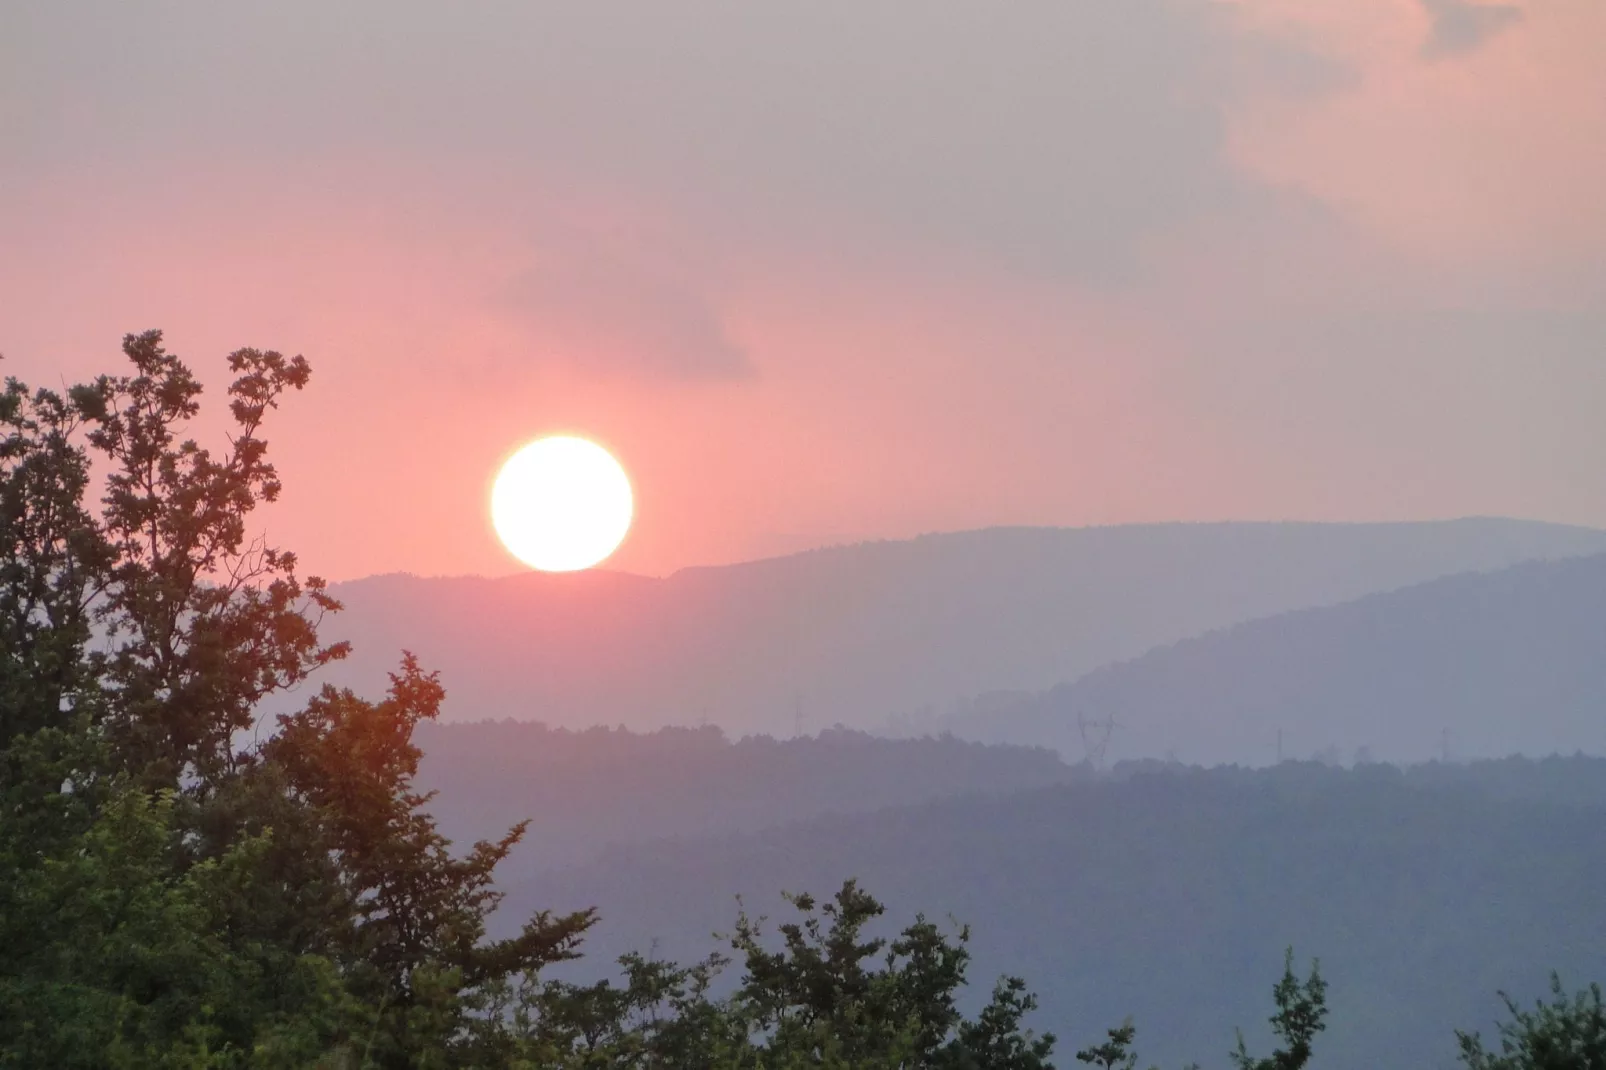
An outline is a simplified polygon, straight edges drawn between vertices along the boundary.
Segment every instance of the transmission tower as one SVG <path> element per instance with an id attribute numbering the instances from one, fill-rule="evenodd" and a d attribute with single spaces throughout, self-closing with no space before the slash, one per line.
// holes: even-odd
<path id="1" fill-rule="evenodd" d="M 1103 719 L 1089 719 L 1085 714 L 1078 712 L 1078 728 L 1084 750 L 1086 762 L 1096 770 L 1102 769 L 1105 754 L 1114 731 L 1118 726 L 1113 716 L 1107 716 Z"/>

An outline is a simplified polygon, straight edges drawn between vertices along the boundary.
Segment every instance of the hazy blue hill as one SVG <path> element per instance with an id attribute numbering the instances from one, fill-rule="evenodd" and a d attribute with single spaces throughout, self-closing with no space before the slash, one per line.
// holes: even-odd
<path id="1" fill-rule="evenodd" d="M 1286 754 L 1304 756 L 1335 746 L 1346 761 L 1363 745 L 1381 760 L 1422 760 L 1440 753 L 1446 729 L 1453 756 L 1472 757 L 1606 751 L 1606 555 L 1523 565 L 1496 572 L 1453 576 L 1331 607 L 1294 612 L 1203 635 L 1094 672 L 1037 696 L 949 722 L 946 727 L 968 738 L 1057 746 L 1074 759 L 1082 755 L 1077 715 L 1117 720 L 1109 752 L 1113 756 L 1160 756 L 1170 752 L 1186 762 L 1273 761 L 1280 729 Z"/>
<path id="2" fill-rule="evenodd" d="M 1078 775 L 1049 750 L 979 745 L 950 738 L 892 741 L 855 732 L 829 730 L 815 737 L 778 741 L 763 736 L 731 742 L 717 729 L 667 729 L 645 734 L 599 728 L 575 732 L 525 721 L 419 726 L 416 739 L 425 752 L 418 785 L 441 793 L 431 806 L 447 836 L 458 842 L 497 836 L 519 820 L 532 820 L 527 839 L 501 870 L 502 879 L 592 858 L 608 847 L 662 837 L 688 837 L 750 830 L 825 814 L 865 811 L 962 794 L 1010 791 L 1066 782 Z"/>
<path id="3" fill-rule="evenodd" d="M 828 891 L 852 875 L 889 901 L 894 917 L 951 915 L 973 925 L 980 987 L 1005 970 L 1026 975 L 1043 997 L 1037 1024 L 1061 1032 L 1068 1052 L 1131 1013 L 1136 1017 L 1145 1063 L 1224 1065 L 1235 1024 L 1255 1043 L 1264 1037 L 1269 993 L 1286 945 L 1321 958 L 1335 1018 L 1317 1059 L 1323 1067 L 1451 1066 L 1454 1028 L 1482 1025 L 1498 1015 L 1497 988 L 1525 999 L 1540 994 L 1552 967 L 1573 983 L 1606 978 L 1606 912 L 1600 911 L 1600 889 L 1606 885 L 1606 810 L 1581 800 L 1606 796 L 1606 761 L 1572 758 L 1515 771 L 1510 763 L 1459 770 L 1333 769 L 1306 762 L 1264 770 L 1191 770 L 825 819 L 744 836 L 619 849 L 598 863 L 511 887 L 509 918 L 536 906 L 600 905 L 603 919 L 580 970 L 599 971 L 619 951 L 657 946 L 664 955 L 689 958 L 717 947 L 710 934 L 730 927 L 739 893 L 750 911 L 781 915 L 780 889 Z M 1566 804 L 1545 799 L 1551 783 L 1565 785 Z"/>
<path id="4" fill-rule="evenodd" d="M 1081 529 L 996 529 L 845 547 L 726 567 L 690 569 L 660 580 L 605 573 L 442 579 L 384 576 L 336 586 L 348 610 L 325 626 L 327 635 L 354 639 L 356 656 L 329 675 L 366 691 L 381 685 L 404 645 L 445 676 L 449 718 L 520 717 L 579 727 L 602 723 L 649 727 L 710 721 L 739 733 L 792 734 L 799 709 L 809 731 L 838 722 L 868 728 L 896 715 L 947 708 L 956 697 L 1003 689 L 1041 690 L 1110 662 L 1211 629 L 1297 608 L 1330 604 L 1444 575 L 1538 558 L 1606 552 L 1606 532 L 1499 519 L 1436 523 L 1367 525 L 1261 524 L 1158 525 Z"/>

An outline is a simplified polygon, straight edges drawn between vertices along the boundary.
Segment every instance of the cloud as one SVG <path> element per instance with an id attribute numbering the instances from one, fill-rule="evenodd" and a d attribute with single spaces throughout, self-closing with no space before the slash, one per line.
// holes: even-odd
<path id="1" fill-rule="evenodd" d="M 5 348 L 51 373 L 65 340 L 102 343 L 134 325 L 210 327 L 195 353 L 261 338 L 315 357 L 326 390 L 383 390 L 381 438 L 426 401 L 467 444 L 455 453 L 420 439 L 415 465 L 436 474 L 424 497 L 480 487 L 469 458 L 492 455 L 533 420 L 581 420 L 640 455 L 677 534 L 654 536 L 660 563 L 755 549 L 755 532 L 907 531 L 985 523 L 1250 515 L 1395 515 L 1476 510 L 1606 519 L 1593 461 L 1606 453 L 1602 376 L 1605 153 L 1577 131 L 1600 128 L 1602 0 L 1558 0 L 1488 52 L 1472 80 L 1418 59 L 1464 54 L 1516 23 L 1516 7 L 1458 0 L 1023 0 L 1005 5 L 933 0 L 917 8 L 842 0 L 764 6 L 721 0 L 615 6 L 499 0 L 447 8 L 431 0 L 286 0 L 270 5 L 85 0 L 36 8 L 0 38 L 0 293 L 8 294 Z M 331 402 L 318 439 L 318 451 L 366 449 Z M 394 567 L 465 566 L 396 557 Z M 329 475 L 332 507 L 351 496 Z"/>
<path id="2" fill-rule="evenodd" d="M 258 10 L 169 1 L 151 15 L 114 4 L 46 11 L 12 49 L 36 106 L 14 123 L 7 140 L 22 155 L 81 154 L 84 163 L 160 151 L 286 160 L 383 149 L 433 173 L 452 160 L 473 160 L 577 189 L 627 181 L 701 228 L 737 232 L 749 241 L 834 243 L 833 253 L 902 249 L 922 260 L 945 253 L 984 257 L 1018 270 L 1100 284 L 1126 282 L 1154 236 L 1223 208 L 1240 212 L 1264 193 L 1228 159 L 1228 109 L 1242 88 L 1307 95 L 1344 83 L 1344 73 L 1309 45 L 1258 30 L 1227 5 L 1178 0 L 1022 0 L 1005 8 L 948 0 L 922 4 L 917 19 L 898 6 L 833 0 L 775 8 L 707 0 L 638 7 L 625 17 L 601 4 L 488 4 L 450 13 L 422 0 L 331 6 L 294 0 Z M 29 56 L 51 56 L 50 67 L 29 68 Z"/>
<path id="3" fill-rule="evenodd" d="M 1231 101 L 1257 103 L 1268 99 L 1289 102 L 1307 102 L 1356 88 L 1361 82 L 1359 71 L 1336 56 L 1316 46 L 1309 33 L 1301 33 L 1285 26 L 1280 34 L 1245 29 L 1235 35 L 1231 45 L 1233 76 Z"/>
<path id="4" fill-rule="evenodd" d="M 1422 46 L 1423 57 L 1430 59 L 1443 59 L 1470 53 L 1499 33 L 1520 21 L 1524 14 L 1519 7 L 1507 4 L 1480 4 L 1464 0 L 1420 0 L 1432 20 L 1429 36 Z"/>
<path id="5" fill-rule="evenodd" d="M 755 374 L 747 352 L 729 335 L 716 308 L 682 276 L 650 262 L 646 257 L 608 246 L 600 236 L 548 228 L 530 263 L 511 277 L 492 300 L 497 311 L 514 321 L 530 338 L 529 360 L 562 364 L 598 377 L 621 376 L 668 381 L 735 380 Z"/>

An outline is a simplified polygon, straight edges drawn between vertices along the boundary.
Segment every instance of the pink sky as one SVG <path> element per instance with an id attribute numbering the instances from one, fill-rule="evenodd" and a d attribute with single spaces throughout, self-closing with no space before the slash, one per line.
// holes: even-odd
<path id="1" fill-rule="evenodd" d="M 280 415 L 273 447 L 288 489 L 265 519 L 270 535 L 326 576 L 514 571 L 486 519 L 486 491 L 498 460 L 528 438 L 563 429 L 612 447 L 636 482 L 639 522 L 612 564 L 648 574 L 850 540 L 1002 524 L 1088 524 L 1177 519 L 1398 519 L 1494 513 L 1606 526 L 1606 64 L 1606 4 L 1582 0 L 1475 8 L 1458 0 L 1273 0 L 922 5 L 920 20 L 845 2 L 782 10 L 699 0 L 623 13 L 589 5 L 282 4 L 251 14 L 199 3 L 48 7 L 0 16 L 0 342 L 8 373 L 47 382 L 114 369 L 122 333 L 156 326 L 220 393 L 226 351 L 244 344 L 306 354 L 315 379 Z"/>

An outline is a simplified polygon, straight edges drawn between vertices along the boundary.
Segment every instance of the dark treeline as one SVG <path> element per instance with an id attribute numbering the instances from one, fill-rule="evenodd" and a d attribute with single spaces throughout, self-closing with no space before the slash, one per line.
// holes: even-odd
<path id="1" fill-rule="evenodd" d="M 1181 763 L 1150 760 L 1118 762 L 1100 779 L 1122 781 L 1157 773 L 1203 782 L 1249 786 L 1258 785 L 1270 790 L 1298 791 L 1370 784 L 1472 792 L 1482 797 L 1606 809 L 1606 759 L 1592 755 L 1574 754 L 1532 758 L 1521 756 L 1460 762 L 1433 761 L 1401 766 L 1382 762 L 1364 762 L 1347 766 L 1325 761 L 1287 761 L 1266 767 L 1217 766 L 1206 769 Z"/>
<path id="2" fill-rule="evenodd" d="M 529 722 L 421 725 L 417 738 L 424 752 L 418 779 L 421 787 L 440 792 L 430 806 L 443 831 L 454 839 L 473 840 L 522 820 L 531 821 L 525 841 L 500 870 L 502 879 L 585 860 L 610 847 L 658 838 L 749 831 L 824 814 L 871 810 L 959 794 L 1007 791 L 1065 782 L 1085 773 L 1064 765 L 1054 753 L 1040 748 L 990 747 L 949 738 L 896 742 L 842 729 L 783 741 L 764 736 L 731 741 L 717 728 L 669 728 L 650 733 L 601 728 L 575 732 Z"/>
<path id="3" fill-rule="evenodd" d="M 508 886 L 509 904 L 597 905 L 607 922 L 592 935 L 592 955 L 603 959 L 652 944 L 673 958 L 706 953 L 740 897 L 751 910 L 779 905 L 775 890 L 820 887 L 839 873 L 854 873 L 885 899 L 895 916 L 915 910 L 960 918 L 974 927 L 978 971 L 1027 976 L 1040 999 L 1039 1023 L 1064 1036 L 1081 1036 L 1091 1024 L 1134 1016 L 1147 1051 L 1172 1066 L 1222 1050 L 1224 1023 L 1242 1023 L 1253 1038 L 1266 980 L 1290 944 L 1320 956 L 1334 1017 L 1321 1045 L 1324 1066 L 1437 1065 L 1452 1057 L 1443 1040 L 1457 1027 L 1488 1026 L 1501 1009 L 1496 990 L 1538 998 L 1553 968 L 1574 982 L 1606 975 L 1606 915 L 1598 908 L 1606 877 L 1606 759 L 1558 758 L 1396 768 L 1383 764 L 1345 770 L 1308 761 L 1261 769 L 1121 766 L 1105 779 L 984 797 L 954 797 L 909 807 L 830 817 L 744 835 L 650 844 L 617 851 L 601 862 Z"/>
<path id="4" fill-rule="evenodd" d="M 915 807 L 828 818 L 765 833 L 832 872 L 828 900 L 795 893 L 775 921 L 731 910 L 716 853 L 679 853 L 681 873 L 636 873 L 659 905 L 692 893 L 721 906 L 725 938 L 716 952 L 679 961 L 622 954 L 617 978 L 587 983 L 556 974 L 601 927 L 592 902 L 558 913 L 545 902 L 510 911 L 492 877 L 526 832 L 522 822 L 461 845 L 442 835 L 419 784 L 415 728 L 436 718 L 445 692 L 435 674 L 404 654 L 378 697 L 314 683 L 348 649 L 321 641 L 318 624 L 341 607 L 317 578 L 299 576 L 295 556 L 251 536 L 251 511 L 281 491 L 261 430 L 280 400 L 309 381 L 306 361 L 251 349 L 230 354 L 228 448 L 216 454 L 182 437 L 200 413 L 201 385 L 153 332 L 125 338 L 126 373 L 54 391 L 8 380 L 0 401 L 0 1066 L 39 1068 L 419 1067 L 1041 1070 L 1054 1066 L 1056 1039 L 1031 1029 L 1037 1000 L 1024 980 L 979 968 L 966 928 L 902 906 L 891 924 L 882 903 L 849 877 L 883 860 L 924 857 L 924 900 L 981 861 L 989 911 L 1022 909 L 1023 858 L 1105 880 L 1102 897 L 1066 899 L 1037 942 L 1072 918 L 1110 940 L 1118 915 L 1175 872 L 1189 873 L 1204 903 L 1249 901 L 1261 940 L 1289 930 L 1310 858 L 1342 857 L 1340 841 L 1311 834 L 1332 811 L 1350 853 L 1391 849 L 1416 901 L 1491 879 L 1503 897 L 1505 868 L 1526 866 L 1536 921 L 1502 932 L 1507 914 L 1449 915 L 1443 920 L 1549 957 L 1543 918 L 1567 920 L 1581 886 L 1596 891 L 1598 814 L 1520 799 L 1477 811 L 1469 794 L 1368 782 L 1357 796 L 1373 823 L 1360 827 L 1323 792 L 1164 777 L 951 797 Z M 1300 1070 L 1320 1048 L 1341 980 L 1287 955 L 1280 975 L 1245 948 L 1216 960 L 1198 945 L 1192 988 L 1165 1014 L 1186 1017 L 1239 972 L 1261 971 L 1257 1016 L 1272 1025 L 1229 1056 L 1240 1070 Z M 1464 1035 L 1460 1055 L 1472 1069 L 1601 1067 L 1606 1036 L 1598 989 L 1573 999 L 1559 988 L 1552 1005 L 1511 1008 L 1501 1054 Z M 1132 1027 L 1078 1025 L 1090 1043 L 1072 1058 L 1103 1067 L 1135 1067 Z M 1465 839 L 1467 819 L 1484 827 L 1483 869 L 1418 868 Z M 706 735 L 656 736 L 650 746 L 719 749 Z M 1222 810 L 1237 815 L 1238 852 L 1223 855 Z M 1144 948 L 1111 944 L 1092 973 Z M 949 743 L 899 754 L 974 755 Z M 1556 845 L 1572 846 L 1577 872 L 1556 867 Z M 1115 867 L 1146 858 L 1142 881 Z M 824 836 L 838 839 L 831 852 L 804 849 Z M 1405 796 L 1438 802 L 1416 814 Z M 1355 857 L 1339 874 L 1369 872 Z"/>

